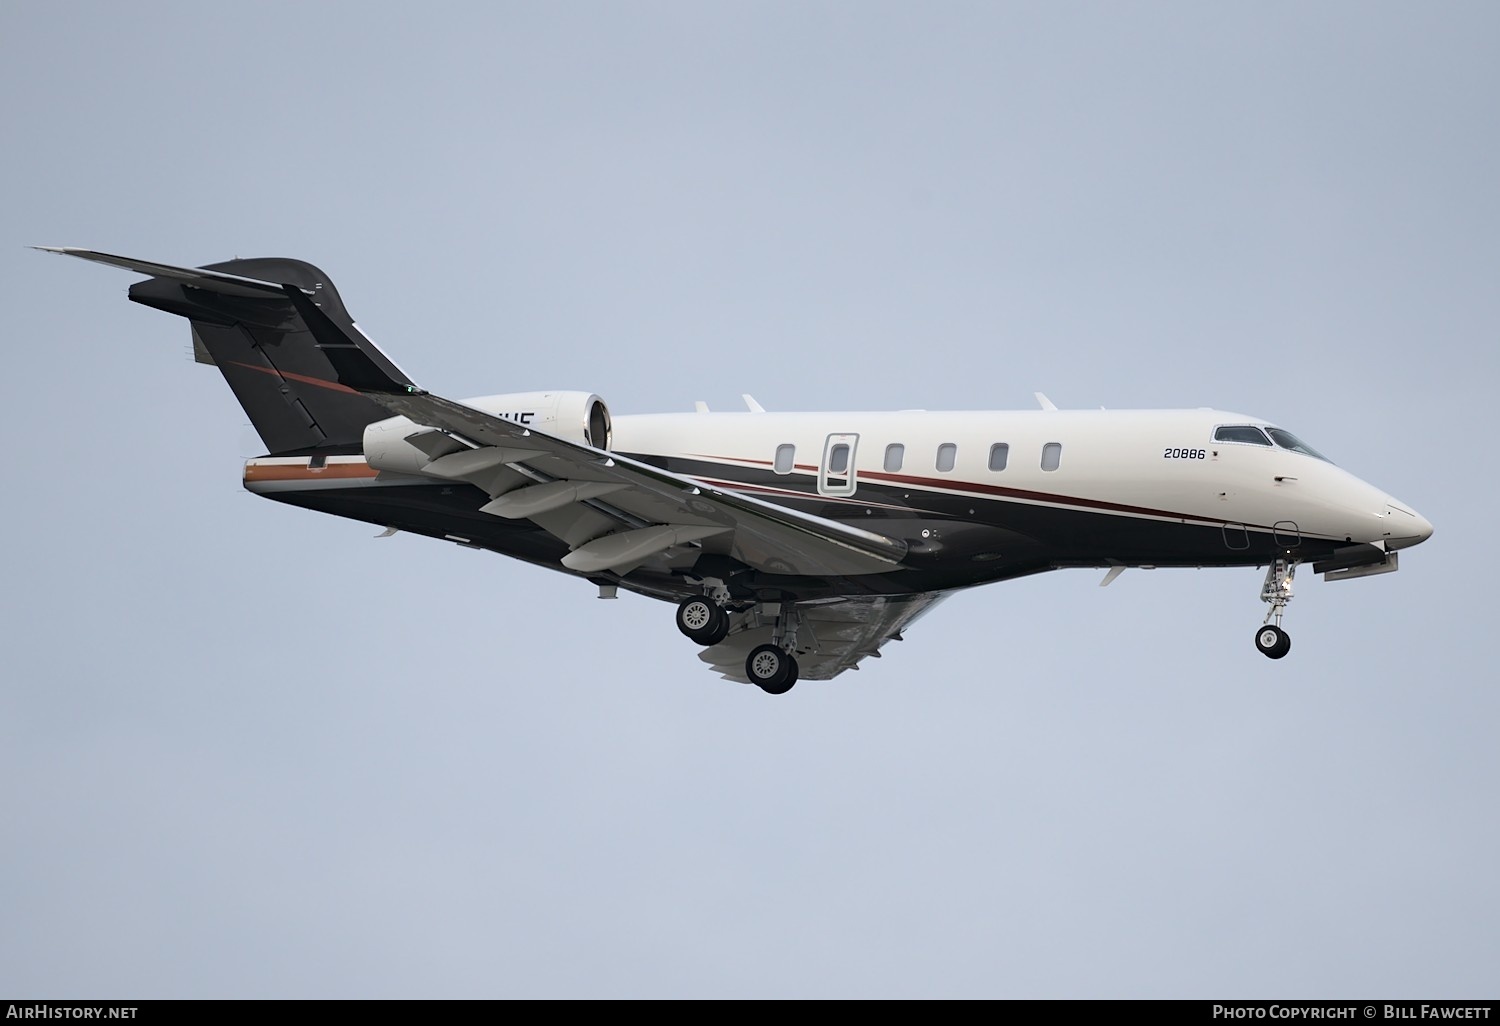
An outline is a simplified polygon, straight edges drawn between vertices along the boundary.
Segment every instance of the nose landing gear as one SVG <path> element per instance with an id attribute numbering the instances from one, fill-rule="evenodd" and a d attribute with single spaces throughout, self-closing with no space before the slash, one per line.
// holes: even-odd
<path id="1" fill-rule="evenodd" d="M 1291 601 L 1293 581 L 1297 563 L 1279 557 L 1270 564 L 1261 592 L 1261 600 L 1271 605 L 1261 628 L 1256 631 L 1255 646 L 1266 656 L 1273 659 L 1283 658 L 1290 651 L 1291 641 L 1289 636 L 1280 626 L 1286 605 Z"/>

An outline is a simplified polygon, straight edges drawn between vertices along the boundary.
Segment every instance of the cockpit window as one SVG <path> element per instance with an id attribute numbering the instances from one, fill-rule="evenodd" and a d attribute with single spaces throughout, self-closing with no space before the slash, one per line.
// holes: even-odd
<path id="1" fill-rule="evenodd" d="M 1327 462 L 1332 462 L 1323 455 L 1303 442 L 1290 432 L 1279 428 L 1271 427 L 1266 429 L 1278 446 L 1296 452 L 1308 455 Z"/>
<path id="2" fill-rule="evenodd" d="M 1221 426 L 1216 429 L 1214 437 L 1216 441 L 1238 442 L 1255 444 L 1269 447 L 1271 443 L 1258 427 L 1250 425 L 1237 425 L 1235 426 Z"/>

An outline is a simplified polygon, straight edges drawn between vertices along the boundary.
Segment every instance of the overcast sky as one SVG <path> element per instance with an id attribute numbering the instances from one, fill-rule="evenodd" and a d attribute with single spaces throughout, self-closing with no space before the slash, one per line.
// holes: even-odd
<path id="1" fill-rule="evenodd" d="M 422 3 L 5 3 L 0 5 L 6 471 L 0 727 L 0 994 L 14 997 L 973 998 L 1486 998 L 1500 991 L 1500 862 L 1493 530 L 1500 289 L 1500 8 L 1492 3 Z M 425 387 L 452 397 L 559 387 L 597 392 L 619 413 L 737 407 L 744 391 L 772 410 L 1031 407 L 1038 389 L 1062 407 L 1217 407 L 1273 419 L 1431 519 L 1437 532 L 1392 575 L 1328 584 L 1305 570 L 1286 621 L 1295 650 L 1276 663 L 1253 650 L 1261 571 L 1195 570 L 1055 573 L 958 594 L 858 671 L 774 698 L 710 674 L 663 604 L 633 595 L 601 603 L 587 584 L 511 561 L 260 500 L 238 482 L 259 441 L 217 372 L 191 363 L 186 323 L 125 301 L 132 274 L 31 251 L 27 245 L 75 245 L 187 265 L 247 256 L 297 256 L 325 269 L 364 330 Z"/>

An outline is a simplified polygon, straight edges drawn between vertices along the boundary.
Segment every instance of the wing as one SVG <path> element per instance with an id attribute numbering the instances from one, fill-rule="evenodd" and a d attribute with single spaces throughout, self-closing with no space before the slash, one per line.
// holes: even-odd
<path id="1" fill-rule="evenodd" d="M 497 517 L 529 520 L 566 542 L 570 550 L 561 560 L 562 567 L 579 574 L 628 573 L 651 557 L 697 549 L 724 554 L 758 570 L 777 575 L 853 576 L 884 573 L 900 567 L 908 549 L 903 541 L 781 506 L 753 496 L 705 484 L 626 457 L 543 432 L 420 389 L 362 334 L 321 285 L 262 280 L 213 268 L 186 268 L 83 249 L 36 247 L 152 275 L 180 285 L 199 297 L 209 294 L 275 306 L 282 329 L 306 333 L 335 380 L 322 385 L 362 395 L 375 404 L 426 429 L 440 431 L 465 447 L 425 463 L 420 472 L 436 478 L 472 482 L 491 497 L 478 508 Z M 276 267 L 275 262 L 250 263 L 250 267 Z"/>
<path id="2" fill-rule="evenodd" d="M 852 576 L 887 572 L 900 566 L 907 550 L 905 542 L 783 507 L 740 492 L 707 485 L 636 460 L 563 439 L 428 393 L 384 393 L 359 389 L 394 412 L 453 436 L 474 447 L 433 462 L 423 472 L 485 484 L 496 467 L 523 468 L 532 483 L 499 495 L 480 509 L 498 516 L 530 519 L 574 545 L 561 564 L 576 573 L 627 572 L 646 558 L 679 545 L 694 544 L 727 554 L 750 566 L 775 574 Z M 593 527 L 576 528 L 583 509 L 618 521 L 614 530 L 579 542 Z"/>
<path id="3" fill-rule="evenodd" d="M 864 658 L 880 658 L 880 648 L 890 641 L 902 640 L 904 630 L 950 593 L 934 592 L 900 596 L 862 596 L 815 603 L 798 603 L 799 624 L 795 652 L 800 680 L 827 680 L 847 670 L 856 669 Z M 725 640 L 702 651 L 699 656 L 725 679 L 748 683 L 745 671 L 746 659 L 753 648 L 772 641 L 772 625 L 759 622 L 756 610 L 731 614 L 731 630 Z"/>

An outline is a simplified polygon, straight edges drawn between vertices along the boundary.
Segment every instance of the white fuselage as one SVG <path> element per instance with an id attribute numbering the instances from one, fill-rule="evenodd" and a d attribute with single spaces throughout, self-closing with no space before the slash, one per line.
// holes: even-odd
<path id="1" fill-rule="evenodd" d="M 586 578 L 610 598 L 619 587 L 677 604 L 677 627 L 719 673 L 781 695 L 802 675 L 827 680 L 873 655 L 943 596 L 959 589 L 1066 567 L 1109 566 L 1105 584 L 1127 566 L 1266 566 L 1261 598 L 1271 607 L 1255 638 L 1259 651 L 1277 660 L 1291 649 L 1281 621 L 1299 563 L 1332 580 L 1396 571 L 1398 550 L 1425 541 L 1433 527 L 1410 507 L 1329 462 L 1291 434 L 1258 418 L 1215 410 L 1061 411 L 1042 399 L 1043 409 L 1022 411 L 766 413 L 747 397 L 750 412 L 613 416 L 599 395 L 576 391 L 519 392 L 454 401 L 421 389 L 360 332 L 325 272 L 303 261 L 273 256 L 188 268 L 78 248 L 53 247 L 53 251 L 150 275 L 130 287 L 130 300 L 190 320 L 195 359 L 218 367 L 265 444 L 268 455 L 246 462 L 245 487 L 277 501 L 489 551 Z"/>
<path id="2" fill-rule="evenodd" d="M 900 488 L 916 508 L 938 499 L 1004 497 L 1008 502 L 1105 512 L 1119 516 L 1215 525 L 1242 525 L 1252 532 L 1281 530 L 1336 542 L 1381 543 L 1392 549 L 1415 543 L 1430 535 L 1432 527 L 1411 508 L 1324 459 L 1272 445 L 1214 440 L 1218 427 L 1268 424 L 1260 418 L 1209 409 L 1183 410 L 1083 410 L 803 413 L 693 413 L 614 416 L 614 450 L 662 457 L 703 479 L 722 466 L 725 481 L 741 480 L 747 467 L 772 471 L 773 478 L 761 477 L 761 493 L 775 499 L 775 478 L 817 478 L 818 492 L 830 500 L 859 505 L 880 488 Z M 849 445 L 853 473 L 829 473 L 832 445 Z M 992 448 L 1007 446 L 1002 469 L 991 469 Z"/>

